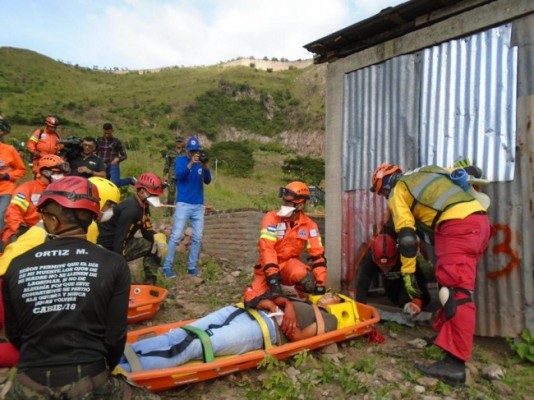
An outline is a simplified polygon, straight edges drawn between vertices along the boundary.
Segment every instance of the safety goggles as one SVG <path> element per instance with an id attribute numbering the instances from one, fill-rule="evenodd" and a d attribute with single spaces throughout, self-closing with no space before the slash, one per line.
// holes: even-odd
<path id="1" fill-rule="evenodd" d="M 299 200 L 309 200 L 309 195 L 300 195 L 291 190 L 284 187 L 279 188 L 279 192 L 278 196 L 282 198 L 284 201 L 288 201 L 293 202 Z"/>

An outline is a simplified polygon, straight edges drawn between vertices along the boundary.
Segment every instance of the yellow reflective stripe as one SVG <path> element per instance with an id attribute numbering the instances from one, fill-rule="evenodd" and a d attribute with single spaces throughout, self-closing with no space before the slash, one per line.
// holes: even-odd
<path id="1" fill-rule="evenodd" d="M 12 198 L 11 203 L 12 203 L 17 206 L 24 212 L 26 212 L 29 206 L 30 205 L 28 201 L 22 199 L 16 196 Z"/>
<path id="2" fill-rule="evenodd" d="M 260 239 L 264 239 L 272 241 L 276 241 L 277 239 L 276 232 L 269 231 L 268 229 L 263 229 L 261 230 Z"/>

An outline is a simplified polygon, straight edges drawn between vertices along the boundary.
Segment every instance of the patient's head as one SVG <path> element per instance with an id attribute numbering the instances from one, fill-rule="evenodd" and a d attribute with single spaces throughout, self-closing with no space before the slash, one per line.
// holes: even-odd
<path id="1" fill-rule="evenodd" d="M 337 295 L 332 293 L 328 293 L 324 295 L 318 300 L 317 305 L 321 307 L 325 307 L 330 305 L 337 304 L 341 302 L 341 298 Z"/>

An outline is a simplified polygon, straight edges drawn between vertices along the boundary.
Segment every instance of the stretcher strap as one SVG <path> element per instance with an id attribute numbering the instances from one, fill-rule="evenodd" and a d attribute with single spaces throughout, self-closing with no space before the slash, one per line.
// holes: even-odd
<path id="1" fill-rule="evenodd" d="M 142 371 L 142 367 L 138 356 L 131 345 L 126 343 L 124 351 L 124 355 L 126 358 L 130 366 L 132 372 L 137 372 Z"/>
<path id="2" fill-rule="evenodd" d="M 257 310 L 253 309 L 246 309 L 249 314 L 253 316 L 260 326 L 262 333 L 264 341 L 264 349 L 268 349 L 272 347 L 272 345 L 270 337 L 269 330 L 266 323 L 262 317 L 258 312 Z"/>
<path id="3" fill-rule="evenodd" d="M 316 304 L 312 304 L 313 311 L 314 311 L 317 328 L 317 335 L 321 335 L 321 334 L 325 333 L 325 325 L 323 316 L 319 308 Z"/>
<path id="4" fill-rule="evenodd" d="M 184 326 L 180 328 L 196 335 L 200 341 L 202 345 L 204 361 L 207 362 L 211 362 L 215 359 L 210 339 L 207 333 L 203 330 L 199 328 L 192 326 Z"/>

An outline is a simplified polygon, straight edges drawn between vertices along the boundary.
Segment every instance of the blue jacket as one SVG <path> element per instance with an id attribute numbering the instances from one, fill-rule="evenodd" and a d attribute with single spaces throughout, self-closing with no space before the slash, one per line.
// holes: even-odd
<path id="1" fill-rule="evenodd" d="M 186 154 L 177 158 L 175 162 L 175 169 L 177 181 L 177 202 L 182 202 L 190 204 L 204 204 L 204 199 L 203 184 L 209 184 L 211 181 L 211 173 L 209 169 L 202 169 L 201 165 L 195 162 L 190 170 L 187 166 L 190 161 Z"/>

